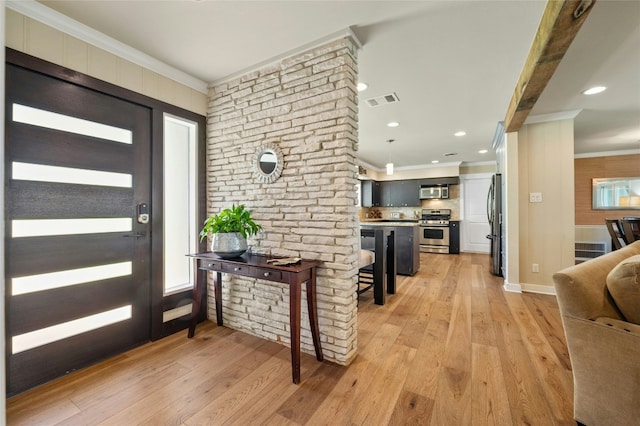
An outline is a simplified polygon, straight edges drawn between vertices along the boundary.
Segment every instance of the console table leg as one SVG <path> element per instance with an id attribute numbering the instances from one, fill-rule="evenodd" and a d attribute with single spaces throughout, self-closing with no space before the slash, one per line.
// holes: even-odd
<path id="1" fill-rule="evenodd" d="M 316 271 L 314 267 L 311 271 L 311 278 L 306 282 L 307 300 L 307 304 L 310 322 L 310 326 L 317 360 L 322 362 L 323 357 L 320 340 L 318 322 L 316 302 Z"/>
<path id="2" fill-rule="evenodd" d="M 214 290 L 216 313 L 217 326 L 223 326 L 222 305 L 222 275 L 219 271 L 214 276 Z"/>
<path id="3" fill-rule="evenodd" d="M 300 327 L 301 305 L 301 283 L 296 281 L 290 284 L 290 326 L 291 348 L 292 376 L 294 385 L 300 383 Z"/>

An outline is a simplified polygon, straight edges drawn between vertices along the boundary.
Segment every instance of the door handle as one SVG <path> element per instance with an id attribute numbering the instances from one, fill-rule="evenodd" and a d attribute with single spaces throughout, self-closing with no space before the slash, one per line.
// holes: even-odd
<path id="1" fill-rule="evenodd" d="M 136 233 L 132 234 L 125 235 L 122 237 L 136 238 L 145 237 L 146 235 L 146 233 Z"/>

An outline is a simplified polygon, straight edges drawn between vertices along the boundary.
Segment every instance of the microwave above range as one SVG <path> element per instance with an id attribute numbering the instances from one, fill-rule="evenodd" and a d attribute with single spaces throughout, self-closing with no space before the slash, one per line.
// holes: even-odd
<path id="1" fill-rule="evenodd" d="M 446 184 L 441 186 L 428 186 L 420 188 L 420 199 L 449 199 L 449 188 Z"/>

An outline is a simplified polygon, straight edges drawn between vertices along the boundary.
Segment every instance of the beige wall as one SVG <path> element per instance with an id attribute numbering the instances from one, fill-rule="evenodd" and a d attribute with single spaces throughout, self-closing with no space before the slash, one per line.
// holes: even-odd
<path id="1" fill-rule="evenodd" d="M 242 203 L 254 212 L 256 221 L 264 227 L 264 232 L 250 242 L 259 252 L 315 259 L 325 262 L 318 268 L 317 285 L 319 327 L 325 359 L 347 365 L 355 356 L 357 347 L 357 317 L 356 294 L 359 236 L 356 201 L 357 166 L 355 157 L 357 146 L 357 67 L 355 47 L 349 39 L 341 39 L 294 56 L 211 89 L 208 114 L 207 171 L 208 212 L 213 213 L 234 203 Z M 278 342 L 289 343 L 288 286 L 229 276 L 223 287 L 223 314 L 225 325 Z M 274 183 L 261 183 L 252 175 L 252 156 L 266 144 L 274 144 L 283 151 L 284 169 L 280 178 Z M 314 354 L 305 305 L 302 307 L 302 351 Z M 209 292 L 209 317 L 214 315 L 213 291 Z"/>
<path id="2" fill-rule="evenodd" d="M 559 270 L 574 264 L 575 223 L 574 218 L 574 201 L 573 120 L 560 120 L 546 123 L 526 125 L 518 132 L 518 162 L 519 184 L 518 190 L 519 230 L 519 283 L 525 291 L 545 291 L 544 287 L 553 287 L 552 274 Z M 542 194 L 542 203 L 529 202 L 529 194 L 533 192 Z M 532 264 L 539 264 L 539 273 L 532 272 Z"/>
<path id="3" fill-rule="evenodd" d="M 460 166 L 460 175 L 475 174 L 488 173 L 492 173 L 492 174 L 497 172 L 497 166 L 494 162 L 493 164 L 465 165 L 464 164 Z"/>
<path id="4" fill-rule="evenodd" d="M 206 115 L 207 95 L 121 58 L 12 10 L 6 9 L 5 43 L 8 47 L 131 90 L 202 115 Z"/>

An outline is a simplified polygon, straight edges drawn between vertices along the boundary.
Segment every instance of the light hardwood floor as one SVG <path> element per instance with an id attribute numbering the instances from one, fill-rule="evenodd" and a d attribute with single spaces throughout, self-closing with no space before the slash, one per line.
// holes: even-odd
<path id="1" fill-rule="evenodd" d="M 11 425 L 139 425 L 260 425 L 572 425 L 572 374 L 555 296 L 507 293 L 502 290 L 502 279 L 488 274 L 489 256 L 474 254 L 449 255 L 421 254 L 421 271 L 413 277 L 400 277 L 397 294 L 388 297 L 386 306 L 375 306 L 370 292 L 361 296 L 358 319 L 359 354 L 349 367 L 316 361 L 313 355 L 302 354 L 302 384 L 291 384 L 289 348 L 207 322 L 198 326 L 194 339 L 186 339 L 186 331 L 147 345 L 12 398 L 7 401 L 7 422 Z"/>

